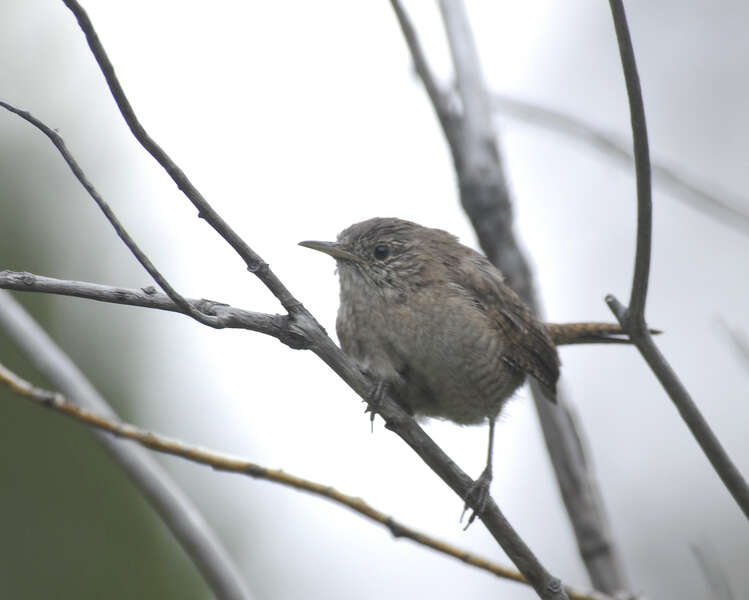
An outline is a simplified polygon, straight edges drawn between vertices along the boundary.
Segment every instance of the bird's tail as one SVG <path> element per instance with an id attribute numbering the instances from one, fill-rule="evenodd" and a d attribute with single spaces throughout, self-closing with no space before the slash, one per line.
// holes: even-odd
<path id="1" fill-rule="evenodd" d="M 587 344 L 604 343 L 626 344 L 631 343 L 628 337 L 619 324 L 592 322 L 582 322 L 580 323 L 545 323 L 546 327 L 555 345 Z M 651 328 L 650 333 L 655 334 L 662 332 Z"/>

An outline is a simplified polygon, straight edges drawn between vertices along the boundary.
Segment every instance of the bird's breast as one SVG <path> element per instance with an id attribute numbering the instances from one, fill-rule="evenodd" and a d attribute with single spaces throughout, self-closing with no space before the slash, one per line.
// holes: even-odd
<path id="1" fill-rule="evenodd" d="M 376 377 L 388 379 L 395 384 L 400 397 L 416 414 L 447 419 L 463 424 L 480 423 L 488 416 L 497 414 L 506 400 L 522 382 L 523 375 L 509 367 L 502 359 L 503 340 L 486 315 L 472 304 L 442 288 L 427 288 L 408 294 L 405 303 L 395 294 L 367 295 L 358 290 L 342 294 L 337 324 L 338 335 L 344 350 L 358 361 L 362 367 Z"/>

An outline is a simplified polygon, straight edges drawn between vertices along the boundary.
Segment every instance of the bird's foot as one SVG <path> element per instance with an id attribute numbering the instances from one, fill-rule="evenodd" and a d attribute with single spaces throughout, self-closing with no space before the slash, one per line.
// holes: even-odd
<path id="1" fill-rule="evenodd" d="M 365 414 L 369 412 L 370 416 L 371 429 L 373 432 L 373 424 L 375 416 L 378 412 L 383 400 L 390 392 L 390 383 L 384 379 L 379 379 L 374 385 L 368 394 L 367 402 L 367 406 L 365 409 Z"/>
<path id="2" fill-rule="evenodd" d="M 464 532 L 470 526 L 477 516 L 483 512 L 490 497 L 490 487 L 492 479 L 492 474 L 491 470 L 488 466 L 473 484 L 469 490 L 465 498 L 465 505 L 459 521 L 462 522 L 466 512 L 470 509 L 472 512 L 464 528 Z"/>

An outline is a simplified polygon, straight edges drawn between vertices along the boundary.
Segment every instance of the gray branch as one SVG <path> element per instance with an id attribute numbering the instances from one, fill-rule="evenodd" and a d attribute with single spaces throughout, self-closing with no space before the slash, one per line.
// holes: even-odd
<path id="1" fill-rule="evenodd" d="M 630 107 L 637 181 L 637 197 L 638 211 L 635 268 L 629 307 L 625 307 L 612 294 L 606 297 L 607 303 L 669 396 L 713 467 L 745 515 L 749 518 L 749 486 L 712 430 L 676 373 L 656 346 L 646 324 L 644 314 L 648 282 L 652 236 L 652 201 L 651 197 L 649 157 L 646 125 L 642 98 L 632 44 L 624 10 L 621 0 L 609 0 L 621 56 Z"/>
<path id="2" fill-rule="evenodd" d="M 237 568 L 228 553 L 187 496 L 145 450 L 133 442 L 116 439 L 104 432 L 94 431 L 94 435 L 119 466 L 124 470 L 178 540 L 218 598 L 230 600 L 250 599 L 250 595 Z M 38 370 L 54 383 L 63 394 L 78 405 L 111 419 L 116 419 L 117 415 L 71 360 L 8 292 L 0 291 L 0 325 Z"/>
<path id="3" fill-rule="evenodd" d="M 89 299 L 102 302 L 148 308 L 179 313 L 189 316 L 188 312 L 166 295 L 158 292 L 152 287 L 137 289 L 116 287 L 80 281 L 64 280 L 37 275 L 32 273 L 3 270 L 0 273 L 0 288 L 25 292 L 47 293 Z M 255 331 L 282 339 L 286 335 L 291 335 L 288 330 L 288 317 L 254 312 L 235 308 L 223 303 L 204 299 L 183 299 L 193 309 L 215 317 L 215 328 L 237 328 Z"/>
<path id="4" fill-rule="evenodd" d="M 632 152 L 623 141 L 616 136 L 593 126 L 576 117 L 558 110 L 501 94 L 494 94 L 492 100 L 494 110 L 529 123 L 560 133 L 581 141 L 629 167 L 634 159 Z M 652 161 L 652 174 L 655 182 L 671 189 L 675 194 L 675 198 L 721 223 L 735 229 L 744 235 L 749 234 L 749 200 L 733 197 L 723 192 L 711 189 L 697 182 L 692 175 L 658 161 Z"/>

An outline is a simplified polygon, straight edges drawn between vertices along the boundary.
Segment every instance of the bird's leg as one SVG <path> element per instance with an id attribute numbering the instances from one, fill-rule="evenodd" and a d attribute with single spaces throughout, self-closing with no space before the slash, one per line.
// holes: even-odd
<path id="1" fill-rule="evenodd" d="M 469 518 L 464 530 L 468 528 L 479 514 L 483 511 L 490 496 L 490 487 L 492 479 L 492 467 L 493 447 L 495 423 L 496 416 L 489 416 L 489 437 L 487 461 L 485 468 L 479 477 L 470 488 L 465 499 L 465 505 L 460 520 L 462 520 L 467 510 L 472 509 L 473 511 Z"/>

